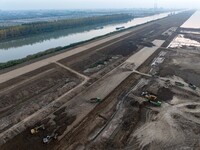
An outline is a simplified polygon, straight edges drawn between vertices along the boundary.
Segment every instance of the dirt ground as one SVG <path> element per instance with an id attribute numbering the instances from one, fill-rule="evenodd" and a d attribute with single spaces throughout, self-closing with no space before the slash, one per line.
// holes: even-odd
<path id="1" fill-rule="evenodd" d="M 121 41 L 122 37 L 120 37 L 114 41 L 119 40 L 121 40 L 113 45 L 112 45 L 105 47 L 102 45 L 100 50 L 99 51 L 99 47 L 94 48 L 90 53 L 85 52 L 85 53 L 76 54 L 76 55 L 60 60 L 59 62 L 73 69 L 82 73 L 88 68 L 90 68 L 99 64 L 101 64 L 111 57 L 119 56 L 127 58 L 145 46 L 150 47 L 154 46 L 151 42 L 156 39 L 159 39 L 164 40 L 168 39 L 171 35 L 167 35 L 159 36 L 161 35 L 167 30 L 173 26 L 174 27 L 180 26 L 191 14 L 179 14 L 179 16 L 174 16 L 171 18 L 163 19 L 165 20 L 160 20 L 145 28 L 140 29 L 134 32 L 124 39 L 122 40 Z M 172 23 L 171 20 L 172 20 L 174 19 L 177 21 Z M 108 66 L 106 65 L 101 68 Z"/>
<path id="2" fill-rule="evenodd" d="M 199 127 L 200 123 L 199 114 L 199 106 L 200 102 L 199 99 L 200 95 L 198 86 L 200 86 L 199 81 L 200 72 L 199 71 L 199 61 L 200 55 L 197 47 L 184 47 L 181 48 L 179 47 L 171 49 L 161 49 L 161 53 L 152 61 L 151 65 L 151 69 L 150 73 L 154 72 L 152 70 L 157 71 L 157 76 L 151 80 L 150 78 L 143 82 L 142 86 L 138 87 L 136 91 L 134 91 L 130 97 L 134 99 L 140 99 L 141 91 L 147 91 L 156 95 L 158 99 L 162 102 L 162 108 L 155 108 L 147 106 L 151 109 L 148 115 L 148 119 L 142 124 L 132 133 L 130 137 L 129 144 L 126 149 L 148 149 L 153 150 L 162 149 L 166 150 L 171 149 L 194 149 L 196 150 L 200 148 L 200 142 L 199 140 L 200 136 Z M 189 87 L 189 82 L 198 87 L 194 89 Z M 173 83 L 177 81 L 184 84 L 183 85 L 175 84 Z"/>
<path id="3" fill-rule="evenodd" d="M 199 108 L 199 95 L 194 95 L 188 91 L 187 92 L 181 88 L 175 86 L 171 86 L 167 88 L 162 86 L 164 85 L 159 81 L 161 79 L 154 79 L 150 79 L 147 85 L 141 89 L 137 89 L 140 91 L 147 91 L 151 92 L 152 91 L 157 95 L 159 99 L 162 103 L 162 108 L 155 108 L 148 106 L 151 110 L 145 123 L 138 127 L 132 134 L 128 148 L 129 149 L 134 148 L 132 147 L 137 147 L 141 149 L 145 148 L 154 150 L 161 149 L 176 149 L 199 149 L 200 145 L 199 139 L 200 135 L 196 130 L 199 126 L 200 121 L 198 116 Z M 132 98 L 138 99 L 140 96 L 136 90 L 132 96 Z M 163 97 L 168 99 L 160 99 Z"/>
<path id="4" fill-rule="evenodd" d="M 5 144 L 1 146 L 1 150 L 20 149 L 20 150 L 27 149 L 96 149 L 100 150 L 107 149 L 142 149 L 140 148 L 150 149 L 169 148 L 169 146 L 178 146 L 169 139 L 174 139 L 173 133 L 179 137 L 182 135 L 187 139 L 188 144 L 194 144 L 186 136 L 189 132 L 189 124 L 186 126 L 187 132 L 181 132 L 180 136 L 177 131 L 185 127 L 175 128 L 181 126 L 181 122 L 187 122 L 189 115 L 184 121 L 183 112 L 187 114 L 189 109 L 195 107 L 198 108 L 197 100 L 198 94 L 191 90 L 187 91 L 190 88 L 183 88 L 177 87 L 173 84 L 171 89 L 163 80 L 166 78 L 156 78 L 155 76 L 147 75 L 145 73 L 153 74 L 158 71 L 162 74 L 162 68 L 168 60 L 170 63 L 172 53 L 162 53 L 165 49 L 160 48 L 140 66 L 137 70 L 143 74 L 133 73 L 129 70 L 125 70 L 119 66 L 124 61 L 129 57 L 145 46 L 150 47 L 154 46 L 151 42 L 157 39 L 163 39 L 167 41 L 174 35 L 163 35 L 161 34 L 173 27 L 179 27 L 193 12 L 186 12 L 157 21 L 146 28 L 141 28 L 135 31 L 125 38 L 118 41 L 114 39 L 116 43 L 111 45 L 107 44 L 97 46 L 93 45 L 93 49 L 87 48 L 91 51 L 85 51 L 66 58 L 62 55 L 61 65 L 55 63 L 47 68 L 43 68 L 39 74 L 30 72 L 30 76 L 27 80 L 27 75 L 23 75 L 21 83 L 18 79 L 13 79 L 13 85 L 10 80 L 7 88 L 5 83 L 0 85 L 3 92 L 0 92 L 0 96 L 2 96 L 2 103 L 6 106 L 10 106 L 10 109 L 5 107 L 5 111 L 1 110 L 1 115 L 7 117 L 11 116 L 5 113 L 14 108 L 14 114 L 17 115 L 16 111 L 26 112 L 26 107 L 29 111 L 30 101 L 32 106 L 36 106 L 33 111 L 37 111 L 60 96 L 79 84 L 84 80 L 88 84 L 84 85 L 85 89 L 65 103 L 55 111 L 32 126 L 28 126 L 26 130 L 16 136 Z M 145 103 L 140 92 L 145 90 L 156 94 L 162 103 L 162 107 L 156 107 Z M 42 138 L 53 133 L 58 133 L 58 140 L 52 140 L 49 144 L 42 144 Z M 30 135 L 30 129 L 39 125 L 44 125 L 46 128 L 35 135 Z M 112 66 L 106 75 L 97 80 L 95 75 Z M 93 104 L 88 102 L 92 97 L 98 97 L 102 99 L 102 102 Z M 87 74 L 83 71 L 93 67 L 100 67 L 96 71 Z M 76 71 L 82 74 L 90 76 L 85 80 L 74 74 Z M 0 127 L 2 131 L 9 127 L 3 119 Z M 3 101 L 6 97 L 6 91 L 15 91 L 11 92 L 8 103 Z M 188 102 L 188 97 L 194 101 L 183 106 L 180 102 L 184 96 L 184 102 Z M 193 118 L 192 120 L 195 127 L 194 130 L 198 129 L 198 121 Z M 174 116 L 180 119 L 178 123 L 171 124 Z M 163 133 L 163 127 L 169 128 L 170 133 Z M 191 138 L 194 138 L 196 143 L 198 136 L 191 133 Z M 73 73 L 66 69 L 62 65 L 75 70 Z M 16 120 L 21 122 L 30 114 L 25 114 L 28 115 Z M 159 129 L 156 134 L 155 123 L 157 122 Z M 185 139 L 180 139 L 178 144 L 184 143 Z M 169 113 L 171 120 L 166 120 Z M 194 114 L 198 110 L 188 112 Z M 152 133 L 146 128 L 151 127 Z M 169 77 L 164 72 L 163 77 Z M 156 143 L 162 144 L 157 148 Z M 150 66 L 155 62 L 156 66 Z M 69 83 L 71 88 L 66 87 Z M 179 116 L 174 115 L 177 111 Z M 169 79 L 173 81 L 177 78 Z M 90 83 L 90 79 L 95 81 Z M 162 126 L 166 122 L 169 124 Z M 153 138 L 152 134 L 157 136 Z M 161 138 L 162 134 L 166 135 Z M 166 143 L 162 142 L 166 139 Z M 173 50 L 168 51 L 173 53 Z M 14 124 L 10 123 L 11 127 Z M 170 126 L 174 127 L 171 130 Z M 116 67 L 113 71 L 114 66 Z"/>
<path id="5" fill-rule="evenodd" d="M 32 73 L 37 75 L 30 78 L 23 78 L 29 75 L 24 75 L 24 77 L 18 77 L 25 80 L 19 84 L 15 84 L 13 87 L 12 83 L 8 84 L 6 88 L 5 85 L 2 91 L 1 89 L 0 96 L 0 132 L 4 131 L 15 124 L 21 121 L 28 116 L 39 110 L 41 108 L 47 105 L 68 91 L 72 89 L 82 81 L 82 79 L 74 74 L 58 66 L 52 65 L 51 64 L 51 68 L 46 68 L 43 72 L 39 72 L 40 70 Z"/>
<path id="6" fill-rule="evenodd" d="M 160 73 L 159 71 L 160 76 L 177 76 L 181 78 L 188 83 L 191 83 L 199 87 L 200 85 L 200 77 L 199 79 L 200 69 L 199 67 L 200 63 L 200 52 L 196 51 L 195 52 L 191 50 L 181 50 L 177 49 L 179 50 L 172 50 L 167 53 L 166 58 L 163 65 L 160 68 Z"/>
<path id="7" fill-rule="evenodd" d="M 160 25 L 154 24 L 146 28 L 139 30 L 125 39 L 119 42 L 114 45 L 109 46 L 105 48 L 103 48 L 99 51 L 95 51 L 95 49 L 93 52 L 85 54 L 86 55 L 77 55 L 78 59 L 73 59 L 73 60 L 69 57 L 60 61 L 62 63 L 65 65 L 66 65 L 75 70 L 83 72 L 84 70 L 93 66 L 100 63 L 100 61 L 105 61 L 111 57 L 116 56 L 126 57 L 131 55 L 132 54 L 140 48 L 145 44 L 145 41 L 143 41 L 143 38 L 148 35 L 151 31 Z"/>

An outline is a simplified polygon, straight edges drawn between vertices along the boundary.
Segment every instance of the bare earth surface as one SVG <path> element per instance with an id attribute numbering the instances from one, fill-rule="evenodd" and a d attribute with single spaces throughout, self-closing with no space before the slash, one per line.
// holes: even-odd
<path id="1" fill-rule="evenodd" d="M 198 82 L 194 82 L 193 78 L 188 76 L 189 74 L 197 79 L 199 75 L 198 65 L 199 61 L 199 50 L 189 47 L 180 49 L 174 48 L 166 48 L 179 33 L 180 27 L 193 13 L 193 11 L 188 11 L 159 20 L 152 22 L 91 42 L 85 44 L 81 46 L 62 53 L 0 75 L 0 101 L 1 105 L 0 110 L 0 149 L 5 150 L 19 149 L 22 150 L 44 150 L 48 149 L 57 150 L 76 150 L 85 149 L 101 150 L 132 149 L 147 149 L 154 150 L 178 148 L 199 148 L 199 126 L 200 122 L 199 118 L 200 92 Z M 145 91 L 154 94 L 161 103 L 161 107 L 157 107 L 149 102 L 140 94 Z M 42 138 L 55 133 L 59 136 L 55 140 L 53 137 L 47 145 L 42 142 Z M 44 124 L 45 129 L 34 135 L 30 134 L 30 129 Z M 100 98 L 100 102 L 91 103 L 90 98 Z M 198 87 L 193 90 L 189 85 L 190 82 Z M 194 60 L 197 64 L 191 65 Z"/>

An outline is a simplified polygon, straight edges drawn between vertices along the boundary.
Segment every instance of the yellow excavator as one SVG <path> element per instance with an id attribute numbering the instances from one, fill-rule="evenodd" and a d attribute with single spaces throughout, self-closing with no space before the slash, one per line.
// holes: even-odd
<path id="1" fill-rule="evenodd" d="M 36 134 L 41 130 L 45 130 L 45 126 L 43 125 L 39 125 L 41 126 L 37 126 L 31 129 L 31 134 L 34 134 L 32 135 Z"/>
<path id="2" fill-rule="evenodd" d="M 162 103 L 161 102 L 157 100 L 157 96 L 154 95 L 149 93 L 150 92 L 142 92 L 142 94 L 141 95 L 146 98 L 146 101 L 158 107 L 160 107 Z"/>

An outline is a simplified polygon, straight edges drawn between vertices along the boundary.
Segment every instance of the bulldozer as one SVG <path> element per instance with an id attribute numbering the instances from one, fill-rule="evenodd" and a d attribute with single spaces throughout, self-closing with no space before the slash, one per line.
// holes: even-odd
<path id="1" fill-rule="evenodd" d="M 41 130 L 45 130 L 45 126 L 43 125 L 39 125 L 41 126 L 36 126 L 36 127 L 31 129 L 31 134 L 34 134 L 32 135 L 36 134 Z"/>
<path id="2" fill-rule="evenodd" d="M 99 103 L 103 100 L 101 98 L 95 97 L 97 98 L 92 98 L 90 99 L 90 103 Z"/>
<path id="3" fill-rule="evenodd" d="M 142 92 L 142 94 L 141 95 L 146 98 L 146 102 L 147 102 L 154 105 L 155 106 L 160 107 L 162 103 L 161 102 L 157 100 L 157 96 L 153 94 L 151 94 L 148 92 Z"/>
<path id="4" fill-rule="evenodd" d="M 180 87 L 184 87 L 185 85 L 183 83 L 175 81 L 175 85 Z"/>

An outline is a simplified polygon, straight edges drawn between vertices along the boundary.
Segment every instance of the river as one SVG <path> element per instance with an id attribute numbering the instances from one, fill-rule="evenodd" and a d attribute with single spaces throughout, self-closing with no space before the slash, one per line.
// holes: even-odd
<path id="1" fill-rule="evenodd" d="M 94 26 L 90 27 L 85 27 L 83 28 L 66 30 L 58 31 L 51 33 L 46 33 L 41 35 L 28 37 L 29 38 L 24 38 L 1 43 L 0 44 L 0 62 L 6 62 L 10 60 L 13 60 L 23 58 L 29 55 L 33 54 L 53 48 L 61 46 L 66 46 L 75 43 L 91 39 L 100 36 L 116 31 L 116 27 L 120 27 L 124 26 L 126 28 L 132 27 L 138 25 L 143 24 L 147 22 L 163 18 L 168 16 L 171 13 L 161 13 L 163 14 L 159 14 L 151 16 L 140 18 L 136 18 L 127 22 L 109 25 L 105 25 L 102 29 L 98 29 Z"/>

